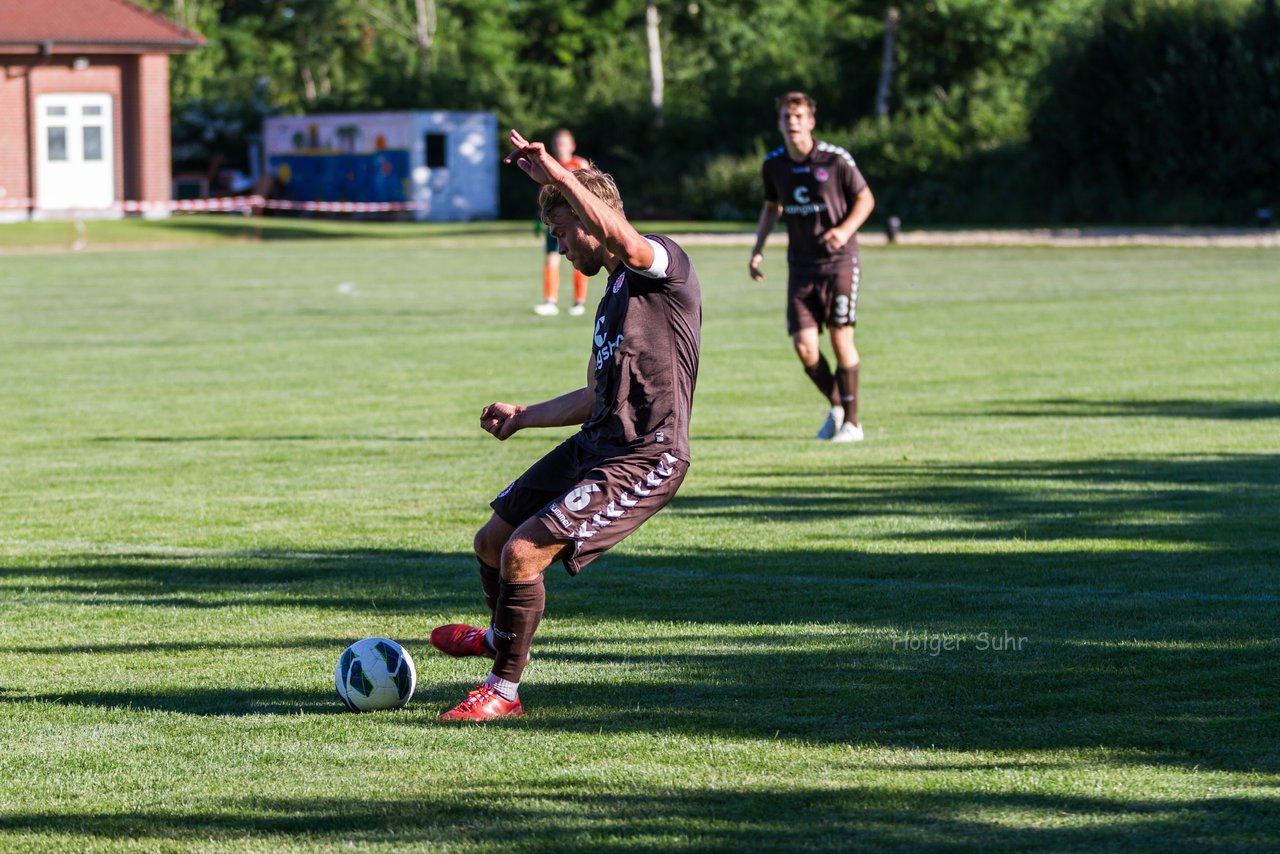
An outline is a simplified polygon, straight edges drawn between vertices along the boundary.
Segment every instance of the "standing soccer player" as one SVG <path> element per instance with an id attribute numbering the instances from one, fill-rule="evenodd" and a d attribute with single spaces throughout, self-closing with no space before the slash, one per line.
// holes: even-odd
<path id="1" fill-rule="evenodd" d="M 446 655 L 494 658 L 490 675 L 456 707 L 440 716 L 443 720 L 482 720 L 523 714 L 517 691 L 545 605 L 543 572 L 557 560 L 573 575 L 631 533 L 670 501 L 684 479 L 690 459 L 688 430 L 699 359 L 701 315 L 700 284 L 687 254 L 667 236 L 639 234 L 627 221 L 613 178 L 590 167 L 572 173 L 549 154 L 542 143 L 530 143 L 512 129 L 513 160 L 538 184 L 541 218 L 574 268 L 590 275 L 606 268 L 608 280 L 596 314 L 586 386 L 532 406 L 493 402 L 481 412 L 481 426 L 502 441 L 523 428 L 582 425 L 582 429 L 538 461 L 492 501 L 493 515 L 474 537 L 483 591 L 491 616 L 488 628 L 455 624 L 435 628 L 430 642 Z"/>
<path id="2" fill-rule="evenodd" d="M 557 241 L 547 230 L 545 234 L 544 291 L 544 302 L 534 307 L 535 313 L 544 316 L 554 316 L 559 313 L 558 298 L 560 285 L 559 256 Z M 575 154 L 576 142 L 569 129 L 561 128 L 554 133 L 552 145 L 554 156 L 561 165 L 573 172 L 591 166 L 589 161 Z M 588 276 L 574 268 L 573 273 L 575 302 L 567 311 L 572 317 L 584 314 L 588 283 Z"/>
<path id="3" fill-rule="evenodd" d="M 838 442 L 860 442 L 864 437 L 857 413 L 859 355 L 853 341 L 860 270 L 856 234 L 874 208 L 874 197 L 850 154 L 843 148 L 814 138 L 816 103 L 803 92 L 789 92 L 776 101 L 780 128 L 785 144 L 767 155 L 763 165 L 765 197 L 749 267 L 752 280 L 764 281 L 760 268 L 765 242 L 781 216 L 786 215 L 789 240 L 787 328 L 805 371 L 830 404 L 829 413 L 816 438 Z M 828 327 L 836 361 L 835 374 L 820 349 L 820 335 L 824 325 Z"/>

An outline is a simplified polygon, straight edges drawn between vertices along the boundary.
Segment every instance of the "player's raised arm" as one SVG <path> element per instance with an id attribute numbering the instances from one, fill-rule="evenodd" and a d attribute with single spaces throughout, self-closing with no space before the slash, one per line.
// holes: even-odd
<path id="1" fill-rule="evenodd" d="M 527 141 L 518 131 L 512 129 L 509 140 L 515 150 L 504 160 L 507 164 L 514 161 L 532 179 L 542 185 L 556 184 L 585 228 L 602 243 L 607 251 L 633 270 L 648 270 L 654 262 L 654 247 L 630 224 L 622 214 L 606 204 L 588 190 L 548 152 L 543 143 Z"/>

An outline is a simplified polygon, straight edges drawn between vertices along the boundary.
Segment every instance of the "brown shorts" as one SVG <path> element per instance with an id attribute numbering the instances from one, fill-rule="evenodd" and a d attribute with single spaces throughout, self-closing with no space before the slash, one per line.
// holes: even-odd
<path id="1" fill-rule="evenodd" d="M 824 327 L 856 326 L 856 303 L 860 273 L 858 261 L 854 259 L 852 266 L 829 272 L 793 271 L 789 274 L 787 315 L 787 332 L 792 336 L 801 329 L 816 327 L 820 333 Z"/>
<path id="2" fill-rule="evenodd" d="M 667 504 L 676 493 L 687 471 L 688 463 L 662 450 L 603 456 L 585 449 L 576 434 L 543 457 L 496 497 L 490 505 L 499 517 L 515 528 L 535 516 L 555 538 L 570 547 L 561 559 L 571 576 L 629 535 Z"/>

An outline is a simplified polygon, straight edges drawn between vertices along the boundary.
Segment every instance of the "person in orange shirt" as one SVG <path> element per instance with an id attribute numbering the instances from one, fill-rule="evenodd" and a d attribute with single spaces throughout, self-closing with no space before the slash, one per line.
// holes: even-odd
<path id="1" fill-rule="evenodd" d="M 559 314 L 558 298 L 560 283 L 560 258 L 557 241 L 550 235 L 549 231 L 545 231 L 544 302 L 534 307 L 534 312 L 545 317 Z M 560 164 L 571 171 L 578 171 L 591 165 L 590 161 L 575 154 L 576 145 L 572 132 L 562 127 L 553 136 L 552 153 Z M 573 273 L 574 283 L 574 304 L 567 312 L 572 316 L 584 315 L 588 281 L 588 277 L 575 269 Z"/>

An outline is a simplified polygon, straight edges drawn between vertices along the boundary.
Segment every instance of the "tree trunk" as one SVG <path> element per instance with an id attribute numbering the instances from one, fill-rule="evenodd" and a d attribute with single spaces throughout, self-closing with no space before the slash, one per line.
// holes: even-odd
<path id="1" fill-rule="evenodd" d="M 651 103 L 654 113 L 654 122 L 656 127 L 662 127 L 664 120 L 663 112 L 664 102 L 664 76 L 659 27 L 660 19 L 655 0 L 647 0 L 645 17 L 651 85 Z"/>
<path id="2" fill-rule="evenodd" d="M 416 16 L 416 39 L 421 60 L 421 73 L 425 76 L 429 74 L 430 53 L 434 38 L 437 23 L 436 6 L 435 0 L 414 0 Z"/>
<path id="3" fill-rule="evenodd" d="M 314 104 L 318 96 L 317 90 L 314 78 L 309 66 L 304 65 L 301 69 L 301 74 L 304 87 L 304 99 L 309 106 Z"/>
<path id="4" fill-rule="evenodd" d="M 880 117 L 887 117 L 889 113 L 889 102 L 894 70 L 894 45 L 897 25 L 899 20 L 899 11 L 896 6 L 890 5 L 886 9 L 881 72 L 877 89 L 875 108 L 875 116 Z"/>

